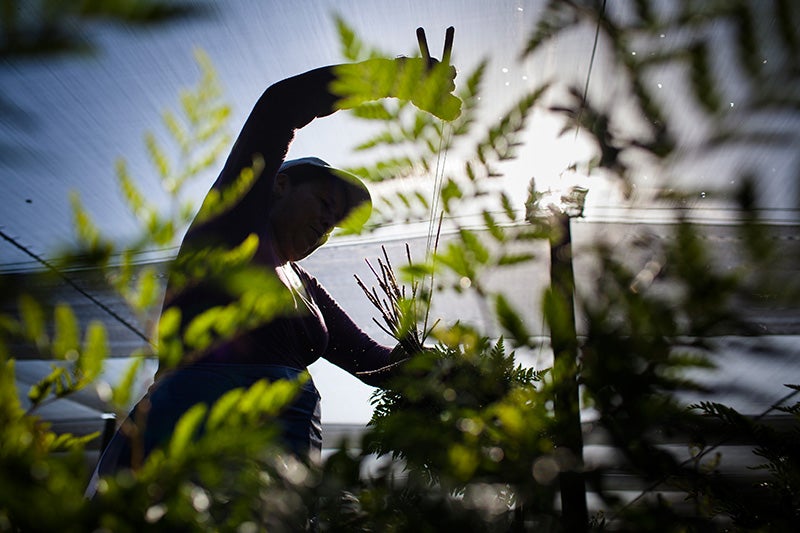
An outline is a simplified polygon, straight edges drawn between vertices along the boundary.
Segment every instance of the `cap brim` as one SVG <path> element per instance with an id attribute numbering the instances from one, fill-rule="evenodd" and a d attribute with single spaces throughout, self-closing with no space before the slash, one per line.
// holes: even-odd
<path id="1" fill-rule="evenodd" d="M 344 218 L 337 222 L 336 226 L 344 229 L 349 232 L 360 232 L 367 222 L 370 217 L 372 210 L 372 202 L 370 193 L 363 182 L 355 175 L 345 171 L 329 167 L 330 169 L 330 175 L 342 182 L 344 186 L 346 209 Z"/>

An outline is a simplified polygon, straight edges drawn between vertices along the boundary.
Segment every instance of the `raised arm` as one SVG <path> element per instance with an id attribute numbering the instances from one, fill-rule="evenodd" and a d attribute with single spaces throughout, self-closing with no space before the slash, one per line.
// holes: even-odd
<path id="1" fill-rule="evenodd" d="M 252 165 L 254 156 L 260 156 L 265 162 L 261 177 L 269 180 L 276 174 L 285 157 L 296 130 L 308 125 L 314 118 L 327 116 L 335 111 L 334 105 L 339 98 L 329 91 L 335 77 L 333 65 L 312 70 L 280 81 L 267 88 L 258 100 L 245 123 L 214 187 L 223 187 L 235 181 L 243 169 Z"/>
<path id="2" fill-rule="evenodd" d="M 252 165 L 257 158 L 263 166 L 256 180 L 232 210 L 207 224 L 196 220 L 186 237 L 208 236 L 212 241 L 224 234 L 228 243 L 240 243 L 263 217 L 263 208 L 269 200 L 276 175 L 287 153 L 296 131 L 317 118 L 329 115 L 339 109 L 351 108 L 368 101 L 389 97 L 396 97 L 411 101 L 420 108 L 448 120 L 456 118 L 460 112 L 461 101 L 451 94 L 454 88 L 455 68 L 437 64 L 431 68 L 420 58 L 403 58 L 389 59 L 378 58 L 356 63 L 322 67 L 279 81 L 266 89 L 255 105 L 244 125 L 212 189 L 221 190 L 237 182 L 242 171 Z"/>

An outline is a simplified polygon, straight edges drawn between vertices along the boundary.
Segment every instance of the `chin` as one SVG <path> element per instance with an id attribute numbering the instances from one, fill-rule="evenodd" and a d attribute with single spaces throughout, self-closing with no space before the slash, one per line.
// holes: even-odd
<path id="1" fill-rule="evenodd" d="M 309 248 L 304 252 L 300 253 L 294 260 L 294 261 L 298 261 L 303 259 L 309 256 L 321 246 L 317 244 Z"/>

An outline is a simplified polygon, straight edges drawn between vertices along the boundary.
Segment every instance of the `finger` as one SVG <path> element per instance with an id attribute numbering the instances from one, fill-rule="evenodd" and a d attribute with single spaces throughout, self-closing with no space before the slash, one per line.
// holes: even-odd
<path id="1" fill-rule="evenodd" d="M 424 29 L 421 27 L 417 27 L 416 33 L 421 55 L 423 59 L 429 67 L 431 64 L 431 59 Z"/>
<path id="2" fill-rule="evenodd" d="M 449 26 L 446 31 L 444 46 L 442 57 L 442 63 L 446 65 L 449 64 L 450 60 L 454 37 L 455 30 L 453 26 Z"/>

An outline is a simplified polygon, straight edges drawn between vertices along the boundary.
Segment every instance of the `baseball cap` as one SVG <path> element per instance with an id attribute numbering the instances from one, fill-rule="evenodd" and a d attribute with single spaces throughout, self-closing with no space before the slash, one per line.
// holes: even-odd
<path id="1" fill-rule="evenodd" d="M 349 172 L 332 167 L 328 163 L 317 157 L 304 157 L 283 162 L 278 173 L 286 173 L 290 178 L 299 177 L 327 177 L 334 180 L 343 186 L 345 196 L 346 212 L 344 217 L 337 222 L 336 226 L 358 231 L 362 228 L 369 218 L 372 208 L 371 196 L 363 181 L 357 176 Z"/>

